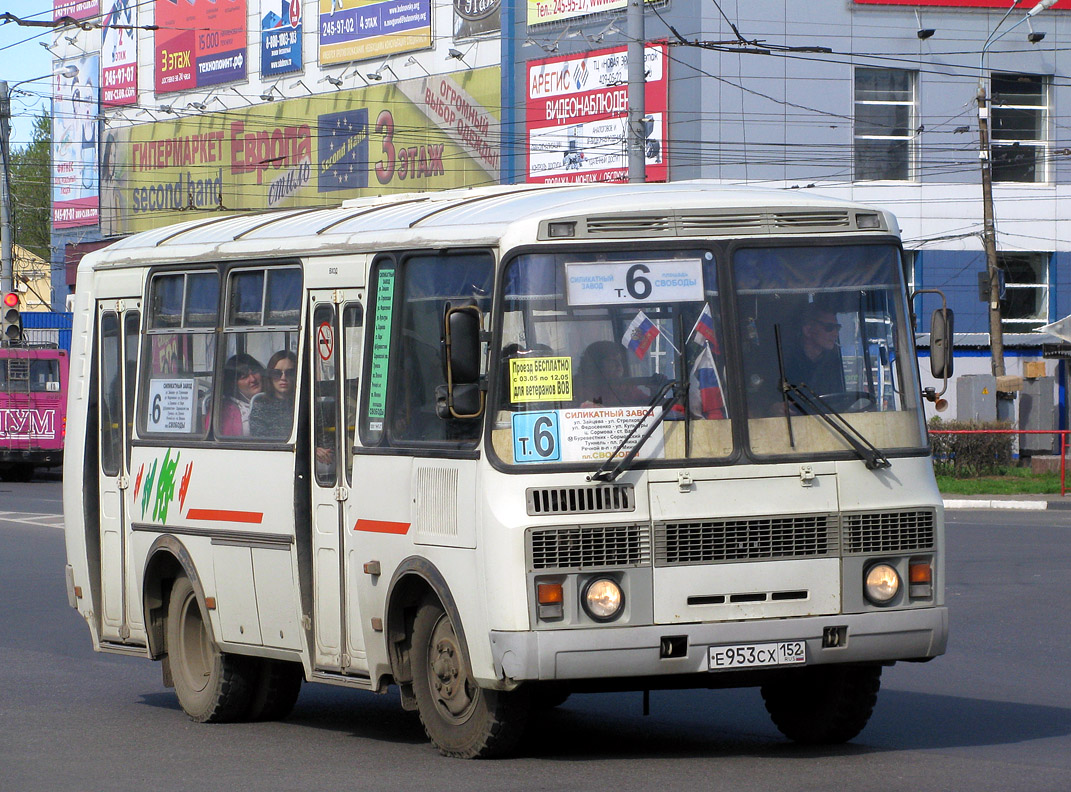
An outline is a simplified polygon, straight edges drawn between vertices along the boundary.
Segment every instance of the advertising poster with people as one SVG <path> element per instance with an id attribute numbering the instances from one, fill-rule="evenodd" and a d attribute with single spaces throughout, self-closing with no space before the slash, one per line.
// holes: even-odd
<path id="1" fill-rule="evenodd" d="M 137 103 L 137 44 L 138 6 L 135 0 L 106 0 L 103 21 L 103 35 L 101 55 L 101 103 L 106 108 Z"/>
<path id="2" fill-rule="evenodd" d="M 99 0 L 53 0 L 53 20 L 58 20 L 64 17 L 70 17 L 77 20 L 82 20 L 97 16 L 100 12 L 100 5 Z"/>
<path id="3" fill-rule="evenodd" d="M 260 10 L 261 16 L 261 65 L 260 69 L 262 77 L 268 77 L 301 71 L 303 67 L 302 33 L 303 29 L 302 6 L 301 0 L 261 0 Z"/>
<path id="4" fill-rule="evenodd" d="M 321 66 L 385 56 L 390 54 L 431 47 L 431 0 L 318 0 L 319 20 L 319 58 Z"/>
<path id="5" fill-rule="evenodd" d="M 247 76 L 246 52 L 247 40 L 247 0 L 155 0 L 155 89 L 157 94 L 200 88 L 243 79 Z"/>
<path id="6" fill-rule="evenodd" d="M 53 189 L 52 210 L 54 227 L 61 228 L 94 225 L 99 222 L 99 205 L 97 152 L 99 100 L 98 80 L 100 59 L 95 53 L 81 58 L 54 61 L 53 95 L 52 178 Z"/>
<path id="7" fill-rule="evenodd" d="M 186 119 L 109 130 L 105 140 L 102 229 L 111 234 L 131 233 L 190 219 L 198 213 L 335 205 L 345 199 L 369 195 L 486 185 L 498 182 L 500 130 L 500 68 L 492 67 L 469 72 L 420 78 L 393 84 L 317 95 L 250 107 L 242 113 L 205 113 Z"/>
<path id="8" fill-rule="evenodd" d="M 627 118 L 628 102 L 628 48 L 620 47 L 532 61 L 527 64 L 528 90 L 526 112 L 528 183 L 628 182 Z M 668 100 L 667 47 L 664 43 L 644 47 L 646 85 L 645 89 L 644 148 L 647 181 L 666 181 L 668 176 L 666 120 Z"/>

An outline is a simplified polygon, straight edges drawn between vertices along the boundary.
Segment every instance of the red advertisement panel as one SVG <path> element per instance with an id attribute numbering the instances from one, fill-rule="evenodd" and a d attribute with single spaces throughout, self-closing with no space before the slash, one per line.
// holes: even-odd
<path id="1" fill-rule="evenodd" d="M 995 8 L 1006 10 L 1011 5 L 1010 0 L 853 0 L 858 4 L 891 5 L 922 6 L 961 7 L 968 8 Z M 1071 10 L 1071 0 L 1058 0 L 1052 10 Z M 1026 12 L 1037 3 L 1028 1 L 1020 6 L 1021 11 Z"/>
<path id="2" fill-rule="evenodd" d="M 157 94 L 205 87 L 246 78 L 247 0 L 155 0 L 156 23 L 159 28 L 155 33 L 155 89 Z"/>
<path id="3" fill-rule="evenodd" d="M 625 143 L 628 96 L 627 81 L 627 48 L 621 47 L 533 61 L 527 63 L 528 84 L 526 110 L 528 183 L 621 182 L 628 180 L 628 157 Z M 647 181 L 666 181 L 668 177 L 667 145 L 668 63 L 666 44 L 655 44 L 646 46 L 644 55 L 647 78 L 645 89 L 645 152 Z"/>

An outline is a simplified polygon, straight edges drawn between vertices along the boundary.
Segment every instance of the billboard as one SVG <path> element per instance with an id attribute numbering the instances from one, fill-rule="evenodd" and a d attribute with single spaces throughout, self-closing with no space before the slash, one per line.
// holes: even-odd
<path id="1" fill-rule="evenodd" d="M 260 68 L 262 78 L 301 71 L 303 67 L 302 33 L 303 29 L 302 4 L 301 0 L 261 0 L 260 10 L 261 16 L 261 33 Z"/>
<path id="2" fill-rule="evenodd" d="M 531 61 L 527 65 L 528 81 L 526 111 L 528 182 L 549 183 L 628 181 L 627 131 L 628 79 L 627 48 L 621 47 Z M 645 46 L 644 54 L 647 77 L 645 89 L 645 151 L 647 181 L 666 181 L 668 177 L 667 149 L 668 61 L 666 44 Z"/>
<path id="3" fill-rule="evenodd" d="M 380 57 L 395 53 L 431 47 L 431 0 L 318 0 L 319 19 L 318 32 L 320 65 L 327 65 Z"/>
<path id="4" fill-rule="evenodd" d="M 93 54 L 81 58 L 55 61 L 53 82 L 52 191 L 52 224 L 56 228 L 96 225 L 99 220 L 98 168 L 97 157 L 99 91 L 97 83 L 99 71 L 99 55 Z"/>
<path id="5" fill-rule="evenodd" d="M 101 102 L 104 107 L 137 104 L 137 40 L 138 8 L 136 0 L 105 0 L 105 14 L 103 20 L 103 34 L 101 56 Z"/>
<path id="6" fill-rule="evenodd" d="M 243 79 L 247 76 L 246 55 L 247 0 L 155 0 L 155 22 L 158 28 L 154 33 L 155 49 L 155 90 L 157 94 L 200 88 Z"/>
<path id="7" fill-rule="evenodd" d="M 968 8 L 994 8 L 1006 10 L 1012 5 L 1011 0 L 853 0 L 858 4 L 891 5 L 959 7 Z M 1071 0 L 1058 0 L 1053 10 L 1071 10 Z M 1030 3 L 1022 6 L 1021 11 L 1026 12 L 1037 3 Z"/>
<path id="8" fill-rule="evenodd" d="M 100 12 L 99 5 L 99 0 L 53 0 L 53 20 L 57 20 L 65 16 L 71 17 L 77 20 L 82 20 L 97 16 Z"/>
<path id="9" fill-rule="evenodd" d="M 338 205 L 344 199 L 370 195 L 492 184 L 499 180 L 500 68 L 494 67 L 462 73 L 421 78 L 387 85 L 321 94 L 249 107 L 241 113 L 205 113 L 185 119 L 109 130 L 104 142 L 102 196 L 102 229 L 107 235 L 131 233 L 189 219 L 194 212 L 233 211 Z"/>
<path id="10" fill-rule="evenodd" d="M 454 18 L 454 39 L 461 39 L 498 33 L 500 29 L 500 0 L 453 0 Z"/>

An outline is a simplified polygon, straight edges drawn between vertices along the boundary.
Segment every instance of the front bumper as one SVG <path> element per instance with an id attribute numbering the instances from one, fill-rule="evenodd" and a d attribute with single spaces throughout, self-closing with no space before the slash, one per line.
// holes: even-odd
<path id="1" fill-rule="evenodd" d="M 568 680 L 708 673 L 708 646 L 715 645 L 748 644 L 776 641 L 806 641 L 808 665 L 928 659 L 945 653 L 948 631 L 947 607 L 746 622 L 661 625 L 620 628 L 608 627 L 576 630 L 513 632 L 491 631 L 490 639 L 496 677 L 511 681 L 534 680 Z M 683 657 L 661 659 L 659 650 L 663 637 L 687 636 L 687 651 Z M 823 648 L 823 630 L 828 627 L 847 627 L 847 640 L 843 646 Z"/>

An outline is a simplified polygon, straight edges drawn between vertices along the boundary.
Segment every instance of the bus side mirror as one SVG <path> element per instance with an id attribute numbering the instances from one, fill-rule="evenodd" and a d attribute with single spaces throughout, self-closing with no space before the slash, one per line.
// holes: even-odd
<path id="1" fill-rule="evenodd" d="M 484 408 L 485 392 L 480 381 L 481 371 L 480 361 L 482 316 L 478 306 L 471 304 L 456 306 L 447 305 L 444 312 L 443 345 L 443 362 L 446 385 L 436 387 L 436 411 L 440 418 L 474 419 L 481 416 Z"/>
<path id="2" fill-rule="evenodd" d="M 952 310 L 943 307 L 934 311 L 931 318 L 930 333 L 930 364 L 932 377 L 946 380 L 952 376 L 954 367 L 953 355 L 954 315 Z"/>

